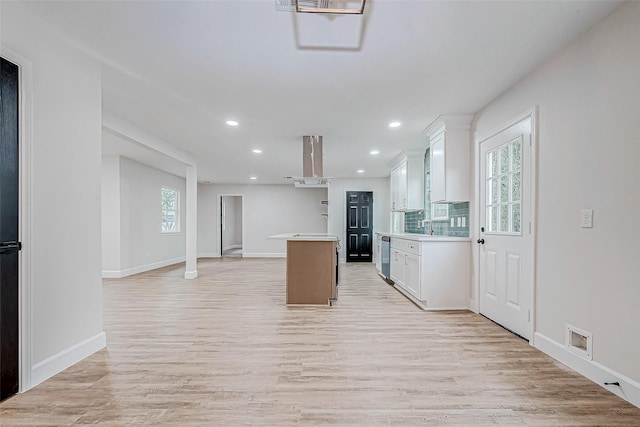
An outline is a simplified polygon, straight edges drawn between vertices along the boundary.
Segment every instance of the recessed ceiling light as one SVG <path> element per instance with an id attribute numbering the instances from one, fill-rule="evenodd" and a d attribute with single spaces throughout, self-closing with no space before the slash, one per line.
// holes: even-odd
<path id="1" fill-rule="evenodd" d="M 253 180 L 257 180 L 257 177 L 253 176 L 251 176 L 250 179 Z"/>
<path id="2" fill-rule="evenodd" d="M 370 153 L 371 155 L 375 155 L 379 154 L 379 151 L 377 150 L 374 150 L 370 151 Z"/>
<path id="3" fill-rule="evenodd" d="M 252 149 L 253 153 L 258 154 L 262 153 L 262 150 L 260 149 L 253 149 L 253 151 Z"/>
<path id="4" fill-rule="evenodd" d="M 394 128 L 399 127 L 401 124 L 401 122 L 396 121 L 389 123 L 389 127 Z"/>
<path id="5" fill-rule="evenodd" d="M 357 173 L 364 173 L 365 171 L 361 169 L 357 170 Z"/>
<path id="6" fill-rule="evenodd" d="M 227 124 L 230 126 L 237 126 L 239 123 L 237 121 L 233 120 L 227 120 L 226 123 Z"/>

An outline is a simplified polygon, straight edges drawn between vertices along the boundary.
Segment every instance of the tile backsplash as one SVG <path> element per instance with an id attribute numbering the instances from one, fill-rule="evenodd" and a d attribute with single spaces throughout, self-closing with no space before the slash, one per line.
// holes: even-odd
<path id="1" fill-rule="evenodd" d="M 433 230 L 433 235 L 460 237 L 469 237 L 469 202 L 456 203 L 449 204 L 448 215 L 445 219 L 434 220 L 431 225 Z M 423 228 L 422 222 L 429 213 L 424 210 L 419 211 L 405 212 L 405 225 L 404 230 L 406 233 L 429 234 L 429 224 L 428 220 Z"/>

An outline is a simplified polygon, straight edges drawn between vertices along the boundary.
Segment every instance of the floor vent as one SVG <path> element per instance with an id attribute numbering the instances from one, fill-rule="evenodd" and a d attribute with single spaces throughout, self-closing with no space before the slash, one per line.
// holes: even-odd
<path id="1" fill-rule="evenodd" d="M 592 334 L 566 323 L 565 345 L 569 351 L 585 359 L 589 360 L 593 360 L 592 349 Z"/>

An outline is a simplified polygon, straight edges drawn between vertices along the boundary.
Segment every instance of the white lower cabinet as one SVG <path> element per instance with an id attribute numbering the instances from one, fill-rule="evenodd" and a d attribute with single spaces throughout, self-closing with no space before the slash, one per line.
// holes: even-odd
<path id="1" fill-rule="evenodd" d="M 421 256 L 409 253 L 405 254 L 405 258 L 406 280 L 405 279 L 406 290 L 410 293 L 416 298 L 420 299 L 421 295 L 421 278 L 420 272 Z"/>
<path id="2" fill-rule="evenodd" d="M 391 278 L 397 286 L 408 292 L 416 298 L 420 299 L 421 287 L 420 272 L 421 259 L 420 252 L 421 248 L 419 243 L 412 241 L 401 239 L 391 238 Z"/>
<path id="3" fill-rule="evenodd" d="M 417 241 L 391 237 L 391 256 L 390 275 L 392 280 L 397 288 L 424 309 L 432 310 L 469 309 L 470 271 L 470 241 L 447 241 L 433 239 L 432 241 Z"/>
<path id="4" fill-rule="evenodd" d="M 394 283 L 403 288 L 405 287 L 406 273 L 404 251 L 402 251 L 392 247 L 391 249 L 390 272 L 391 279 Z"/>

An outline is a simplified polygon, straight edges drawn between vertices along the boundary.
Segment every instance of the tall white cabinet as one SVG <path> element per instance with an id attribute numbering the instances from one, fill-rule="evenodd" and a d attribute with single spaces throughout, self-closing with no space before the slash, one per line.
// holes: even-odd
<path id="1" fill-rule="evenodd" d="M 430 152 L 430 179 L 431 201 L 435 203 L 470 201 L 471 173 L 471 159 L 470 155 L 471 139 L 470 131 L 471 127 L 472 115 L 444 115 L 439 117 L 422 132 L 429 138 Z"/>

